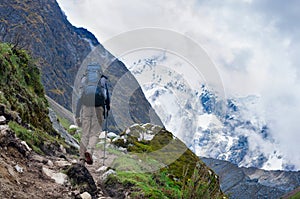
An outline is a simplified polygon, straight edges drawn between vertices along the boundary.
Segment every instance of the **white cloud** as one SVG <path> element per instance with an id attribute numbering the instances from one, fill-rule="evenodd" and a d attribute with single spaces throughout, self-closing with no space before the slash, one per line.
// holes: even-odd
<path id="1" fill-rule="evenodd" d="M 229 0 L 225 1 L 213 0 L 168 0 L 164 1 L 156 0 L 151 1 L 139 0 L 129 0 L 125 1 L 115 0 L 106 1 L 102 0 L 57 0 L 72 23 L 77 26 L 84 26 L 94 33 L 101 43 L 123 32 L 138 28 L 149 27 L 157 27 L 170 29 L 189 36 L 204 47 L 219 69 L 226 91 L 228 95 L 238 95 L 259 94 L 264 102 L 267 120 L 271 122 L 274 136 L 282 142 L 282 149 L 294 162 L 298 162 L 300 169 L 300 161 L 297 156 L 300 152 L 300 148 L 295 146 L 300 142 L 298 119 L 300 114 L 300 94 L 299 45 L 300 41 L 298 36 L 300 32 L 298 19 L 300 14 L 299 7 L 299 1 L 292 1 L 288 3 L 278 0 L 242 0 Z"/>

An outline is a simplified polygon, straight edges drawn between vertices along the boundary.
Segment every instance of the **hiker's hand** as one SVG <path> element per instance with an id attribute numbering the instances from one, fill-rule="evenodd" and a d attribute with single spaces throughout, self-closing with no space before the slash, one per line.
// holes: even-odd
<path id="1" fill-rule="evenodd" d="M 80 126 L 81 128 L 82 124 L 80 120 L 80 118 L 76 118 L 76 123 L 79 128 Z"/>
<path id="2" fill-rule="evenodd" d="M 107 111 L 111 110 L 110 109 L 110 105 L 108 103 L 106 106 Z"/>

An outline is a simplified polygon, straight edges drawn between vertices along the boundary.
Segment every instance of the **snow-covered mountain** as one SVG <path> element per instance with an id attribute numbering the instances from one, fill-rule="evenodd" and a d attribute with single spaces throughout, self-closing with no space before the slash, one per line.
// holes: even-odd
<path id="1" fill-rule="evenodd" d="M 260 96 L 252 95 L 241 97 L 221 97 L 214 89 L 203 83 L 197 82 L 196 77 L 193 83 L 197 86 L 192 86 L 188 82 L 187 78 L 173 69 L 175 64 L 179 65 L 181 64 L 168 62 L 168 57 L 164 52 L 161 55 L 137 61 L 132 64 L 129 69 L 139 81 L 147 98 L 160 117 L 167 129 L 171 131 L 182 140 L 199 156 L 219 159 L 229 161 L 239 166 L 254 167 L 270 170 L 293 170 L 298 169 L 281 153 L 278 141 L 274 138 L 265 117 Z"/>

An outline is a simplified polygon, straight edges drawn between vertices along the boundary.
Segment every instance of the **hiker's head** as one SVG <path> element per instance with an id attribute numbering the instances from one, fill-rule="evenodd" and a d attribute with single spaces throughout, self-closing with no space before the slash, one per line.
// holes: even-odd
<path id="1" fill-rule="evenodd" d="M 101 77 L 102 78 L 108 79 L 108 77 L 102 74 Z"/>

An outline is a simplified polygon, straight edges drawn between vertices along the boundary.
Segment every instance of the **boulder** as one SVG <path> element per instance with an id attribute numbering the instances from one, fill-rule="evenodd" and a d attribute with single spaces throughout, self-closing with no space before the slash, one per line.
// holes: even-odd
<path id="1" fill-rule="evenodd" d="M 62 168 L 67 166 L 71 166 L 71 163 L 67 161 L 61 160 L 59 161 L 55 161 L 54 164 L 59 167 Z"/>
<path id="2" fill-rule="evenodd" d="M 0 117 L 0 125 L 3 125 L 7 123 L 7 122 L 6 118 L 2 115 Z"/>
<path id="3" fill-rule="evenodd" d="M 79 188 L 81 193 L 83 192 L 87 192 L 91 194 L 93 197 L 97 195 L 97 187 L 94 180 L 92 176 L 86 167 L 80 164 L 73 164 L 75 165 L 71 165 L 67 171 L 67 174 L 71 181 Z"/>
<path id="4" fill-rule="evenodd" d="M 118 136 L 118 135 L 112 132 L 109 132 L 107 135 L 108 138 L 112 139 Z"/>
<path id="5" fill-rule="evenodd" d="M 101 181 L 104 182 L 107 180 L 110 175 L 113 175 L 117 173 L 113 170 L 111 169 L 109 169 L 109 170 L 102 174 L 102 176 L 100 178 Z"/>
<path id="6" fill-rule="evenodd" d="M 87 192 L 83 192 L 85 193 L 80 194 L 80 197 L 83 199 L 92 199 L 91 195 Z"/>
<path id="7" fill-rule="evenodd" d="M 44 174 L 54 180 L 55 180 L 56 183 L 63 185 L 67 180 L 68 176 L 62 173 L 58 173 L 45 167 L 43 167 L 42 170 Z"/>
<path id="8" fill-rule="evenodd" d="M 32 150 L 27 144 L 25 141 L 21 141 L 21 145 L 22 143 L 26 148 L 28 151 L 32 151 Z"/>
<path id="9" fill-rule="evenodd" d="M 17 164 L 14 168 L 15 168 L 15 170 L 19 173 L 23 173 L 24 169 Z"/>

